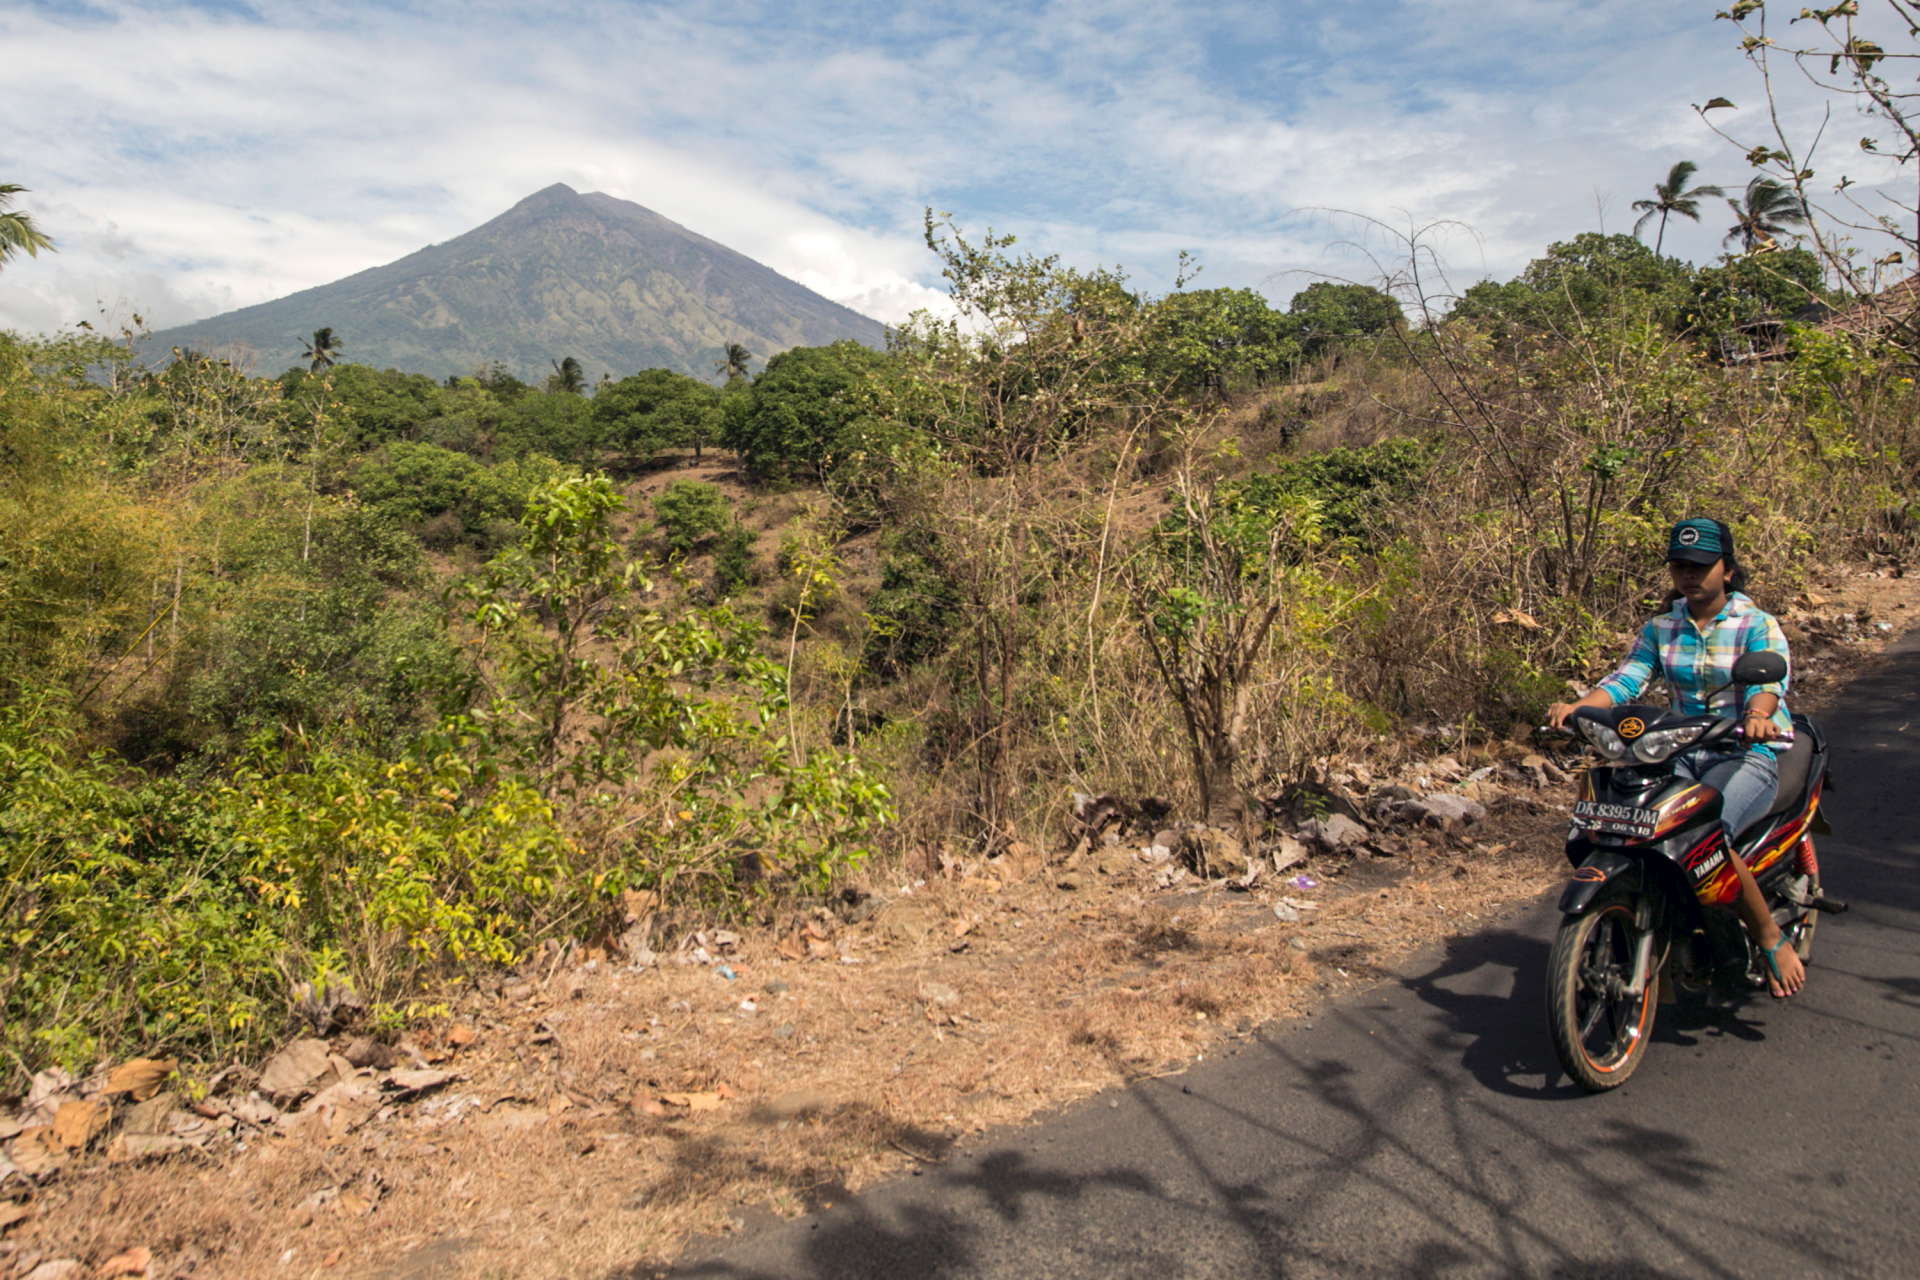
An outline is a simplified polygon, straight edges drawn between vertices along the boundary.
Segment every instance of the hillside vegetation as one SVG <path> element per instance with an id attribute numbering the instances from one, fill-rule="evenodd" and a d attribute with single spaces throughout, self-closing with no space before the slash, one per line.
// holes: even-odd
<path id="1" fill-rule="evenodd" d="M 1741 324 L 1820 294 L 1819 265 L 1791 250 L 1694 269 L 1618 236 L 1556 244 L 1514 282 L 1471 289 L 1448 319 L 1360 285 L 1315 284 L 1282 313 L 1248 290 L 1191 290 L 1144 298 L 1116 273 L 1080 271 L 930 222 L 957 313 L 904 326 L 884 353 L 852 343 L 797 348 L 719 389 L 668 370 L 640 371 L 588 394 L 526 385 L 498 366 L 443 380 L 349 364 L 259 378 L 200 356 L 151 373 L 103 337 L 0 338 L 0 752 L 4 1037 L 12 1079 L 137 1048 L 207 1061 L 257 1052 L 303 1010 L 357 1011 L 379 1029 L 422 1015 L 461 976 L 514 960 L 547 936 L 617 937 L 637 899 L 668 908 L 655 924 L 763 914 L 781 896 L 823 894 L 876 858 L 932 868 L 944 852 L 1057 847 L 1074 791 L 1163 797 L 1177 815 L 1259 827 L 1267 798 L 1332 752 L 1417 730 L 1446 742 L 1508 735 L 1607 664 L 1653 604 L 1664 528 L 1681 515 L 1714 514 L 1735 527 L 1764 603 L 1793 590 L 1809 558 L 1903 558 L 1912 536 L 1914 369 L 1870 335 L 1788 324 L 1779 359 L 1753 360 Z M 669 475 L 701 454 L 705 480 Z"/>

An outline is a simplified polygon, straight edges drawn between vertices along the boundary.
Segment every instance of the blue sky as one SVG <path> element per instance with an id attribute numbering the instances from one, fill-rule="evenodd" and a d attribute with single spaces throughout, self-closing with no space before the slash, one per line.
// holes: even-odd
<path id="1" fill-rule="evenodd" d="M 927 205 L 1078 263 L 1122 264 L 1148 289 L 1166 289 L 1182 248 L 1206 265 L 1200 284 L 1254 285 L 1282 300 L 1319 273 L 1360 278 L 1372 268 L 1340 243 L 1355 229 L 1329 207 L 1399 222 L 1453 219 L 1469 227 L 1444 246 L 1457 280 L 1510 275 L 1554 238 L 1632 226 L 1631 203 L 1681 157 L 1732 188 L 1751 175 L 1740 155 L 1697 122 L 1688 105 L 1723 93 L 1751 109 L 1755 84 L 1712 0 L 1390 0 L 1340 3 L 1069 0 L 1063 3 L 552 3 L 283 3 L 30 0 L 0 9 L 3 118 L 32 123 L 0 141 L 0 178 L 33 189 L 22 201 L 62 250 L 0 273 L 0 326 L 43 331 L 94 315 L 96 299 L 164 325 L 264 300 L 386 261 L 463 232 L 552 181 L 636 200 L 883 320 L 929 302 L 938 281 L 918 232 Z M 1699 260 L 1712 255 L 1728 219 L 1715 207 L 1704 228 L 1670 228 L 1668 248 Z"/>

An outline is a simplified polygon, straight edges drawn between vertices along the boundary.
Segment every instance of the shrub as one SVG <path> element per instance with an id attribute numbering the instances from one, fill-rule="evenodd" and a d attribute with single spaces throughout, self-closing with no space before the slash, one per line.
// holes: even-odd
<path id="1" fill-rule="evenodd" d="M 726 528 L 732 517 L 731 505 L 716 486 L 702 482 L 681 479 L 670 482 L 653 500 L 655 518 L 664 536 L 665 545 L 669 553 L 684 556 L 701 540 Z"/>
<path id="2" fill-rule="evenodd" d="M 751 473 L 762 478 L 810 476 L 823 479 L 865 446 L 865 436 L 877 428 L 865 392 L 867 375 L 886 366 L 887 356 L 848 339 L 823 347 L 798 347 L 774 356 L 744 396 L 727 398 L 722 443 L 738 452 Z"/>

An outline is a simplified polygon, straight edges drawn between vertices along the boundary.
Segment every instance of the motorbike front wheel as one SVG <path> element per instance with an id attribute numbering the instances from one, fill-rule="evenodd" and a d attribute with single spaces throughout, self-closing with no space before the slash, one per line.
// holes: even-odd
<path id="1" fill-rule="evenodd" d="M 1660 955 L 1653 955 L 1644 989 L 1637 994 L 1628 994 L 1642 933 L 1636 926 L 1636 899 L 1617 895 L 1597 902 L 1586 913 L 1564 919 L 1552 947 L 1548 969 L 1548 1020 L 1555 1051 L 1565 1071 L 1587 1091 L 1602 1092 L 1622 1085 L 1644 1056 L 1652 1030 Z"/>

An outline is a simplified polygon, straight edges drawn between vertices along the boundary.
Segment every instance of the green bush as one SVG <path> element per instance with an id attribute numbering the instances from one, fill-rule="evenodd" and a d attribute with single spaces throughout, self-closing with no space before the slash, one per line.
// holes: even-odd
<path id="1" fill-rule="evenodd" d="M 743 396 L 726 397 L 722 444 L 738 452 L 750 472 L 760 478 L 824 478 L 866 447 L 880 425 L 872 415 L 866 379 L 886 366 L 888 356 L 849 339 L 824 347 L 797 347 L 774 356 Z"/>
<path id="2" fill-rule="evenodd" d="M 598 388 L 591 401 L 592 415 L 605 446 L 643 459 L 665 448 L 693 447 L 697 453 L 719 437 L 722 413 L 719 390 L 686 375 L 663 369 L 651 369 Z"/>
<path id="3" fill-rule="evenodd" d="M 732 518 L 732 506 L 715 485 L 679 478 L 671 482 L 653 500 L 655 519 L 664 536 L 665 545 L 670 554 L 687 555 L 700 540 L 726 529 Z"/>
<path id="4" fill-rule="evenodd" d="M 723 599 L 733 595 L 753 584 L 756 579 L 751 553 L 754 540 L 752 534 L 736 520 L 726 530 L 714 552 L 714 590 L 716 596 Z"/>

